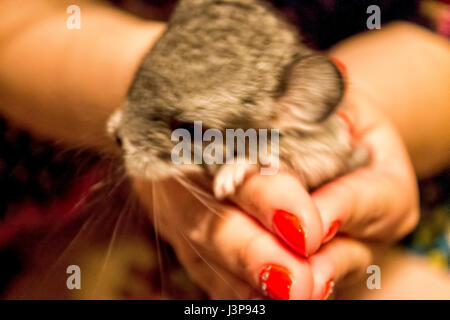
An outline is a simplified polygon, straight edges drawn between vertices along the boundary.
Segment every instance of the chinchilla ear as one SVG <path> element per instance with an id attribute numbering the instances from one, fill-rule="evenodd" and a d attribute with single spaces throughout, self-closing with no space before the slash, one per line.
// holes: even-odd
<path id="1" fill-rule="evenodd" d="M 343 96 L 345 86 L 343 76 L 337 66 L 325 56 L 317 54 L 313 54 L 298 58 L 286 69 L 286 73 L 282 80 L 281 94 L 277 101 L 277 106 L 279 121 L 284 122 L 291 123 L 299 121 L 305 124 L 312 124 L 321 122 L 325 120 L 329 117 L 340 102 Z"/>

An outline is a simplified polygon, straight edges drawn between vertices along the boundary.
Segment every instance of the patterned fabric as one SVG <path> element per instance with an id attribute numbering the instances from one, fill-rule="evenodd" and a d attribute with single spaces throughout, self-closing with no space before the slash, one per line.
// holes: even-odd
<path id="1" fill-rule="evenodd" d="M 421 210 L 421 219 L 418 227 L 402 243 L 416 253 L 428 256 L 433 263 L 438 267 L 446 268 L 450 267 L 450 173 L 448 170 L 437 177 L 420 182 Z"/>
<path id="2" fill-rule="evenodd" d="M 5 271 L 0 273 L 0 294 L 13 276 L 21 270 L 23 260 L 17 246 L 21 238 L 33 233 L 44 232 L 56 224 L 68 221 L 75 215 L 77 206 L 86 193 L 89 187 L 97 179 L 94 174 L 88 172 L 96 160 L 95 156 L 75 150 L 70 151 L 56 147 L 53 142 L 36 140 L 26 132 L 12 126 L 4 119 L 0 119 L 0 260 Z"/>

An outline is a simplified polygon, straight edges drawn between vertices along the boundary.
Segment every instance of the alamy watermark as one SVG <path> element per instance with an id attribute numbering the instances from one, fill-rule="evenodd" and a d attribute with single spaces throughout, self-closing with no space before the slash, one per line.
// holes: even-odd
<path id="1" fill-rule="evenodd" d="M 366 270 L 366 273 L 371 275 L 367 278 L 366 283 L 366 285 L 369 290 L 380 289 L 381 289 L 381 268 L 377 265 L 369 265 Z"/>
<path id="2" fill-rule="evenodd" d="M 366 13 L 371 15 L 367 18 L 366 23 L 366 25 L 369 30 L 377 29 L 381 29 L 381 10 L 379 6 L 377 5 L 371 5 L 367 7 Z"/>
<path id="3" fill-rule="evenodd" d="M 81 30 L 81 8 L 77 5 L 73 4 L 73 5 L 68 6 L 66 10 L 67 14 L 70 14 L 66 21 L 66 25 L 67 29 L 72 30 Z M 366 19 L 366 25 L 369 30 L 380 29 L 381 27 L 381 8 L 377 5 L 371 5 L 366 8 L 366 13 L 371 15 Z"/>
<path id="4" fill-rule="evenodd" d="M 71 265 L 67 267 L 66 272 L 66 273 L 71 275 L 66 279 L 66 285 L 69 290 L 77 289 L 81 289 L 81 270 L 79 266 L 77 265 Z"/>
<path id="5" fill-rule="evenodd" d="M 171 151 L 171 158 L 174 164 L 231 164 L 235 163 L 240 164 L 260 164 L 260 173 L 263 175 L 272 175 L 278 173 L 279 163 L 279 129 L 257 129 L 250 128 L 244 131 L 243 129 L 225 129 L 225 138 L 222 131 L 210 128 L 203 132 L 202 121 L 195 121 L 193 127 L 193 138 L 191 134 L 192 132 L 183 128 L 179 128 L 173 131 L 171 137 L 171 141 L 178 142 Z"/>
<path id="6" fill-rule="evenodd" d="M 77 5 L 69 5 L 66 10 L 67 14 L 70 14 L 66 21 L 66 25 L 67 29 L 72 30 L 80 30 L 81 28 L 81 10 L 79 6 Z"/>

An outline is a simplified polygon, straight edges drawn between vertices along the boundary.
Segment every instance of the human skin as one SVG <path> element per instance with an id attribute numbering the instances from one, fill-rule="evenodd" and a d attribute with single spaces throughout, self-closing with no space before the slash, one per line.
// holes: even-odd
<path id="1" fill-rule="evenodd" d="M 90 1 L 78 1 L 81 11 L 81 30 L 70 30 L 65 27 L 68 16 L 66 9 L 73 1 L 47 0 L 6 0 L 0 2 L 0 105 L 0 113 L 18 125 L 41 137 L 53 139 L 70 147 L 77 146 L 88 147 L 109 153 L 117 150 L 105 130 L 106 122 L 112 111 L 120 107 L 130 83 L 141 59 L 164 29 L 164 24 L 141 20 L 108 6 Z"/>
<path id="2" fill-rule="evenodd" d="M 344 109 L 353 122 L 353 129 L 356 139 L 365 144 L 372 150 L 373 159 L 370 165 L 331 182 L 310 195 L 295 177 L 283 172 L 273 176 L 254 175 L 248 178 L 232 200 L 240 207 L 228 205 L 213 209 L 195 198 L 186 188 L 174 181 L 166 181 L 152 186 L 146 181 L 136 181 L 136 187 L 140 194 L 153 194 L 153 199 L 146 197 L 144 202 L 153 213 L 152 219 L 158 230 L 173 246 L 178 256 L 193 277 L 215 298 L 251 298 L 257 295 L 257 290 L 261 284 L 260 273 L 264 266 L 275 264 L 286 268 L 293 279 L 289 294 L 277 289 L 268 296 L 272 298 L 315 299 L 326 297 L 329 281 L 338 282 L 351 272 L 353 276 L 345 282 L 353 281 L 363 275 L 368 265 L 372 263 L 374 254 L 372 247 L 354 239 L 377 241 L 383 243 L 392 242 L 402 237 L 414 227 L 418 218 L 417 193 L 414 174 L 403 143 L 393 127 L 378 110 L 361 98 L 354 101 L 349 92 Z M 288 250 L 277 235 L 284 239 L 274 227 L 273 218 L 276 211 L 280 209 L 297 217 L 306 233 L 306 250 L 308 258 L 297 256 Z M 335 221 L 340 221 L 339 232 L 347 237 L 338 236 L 327 243 L 331 227 Z M 176 200 L 169 195 L 176 195 Z"/>
<path id="3" fill-rule="evenodd" d="M 450 118 L 450 90 L 448 90 L 450 83 L 450 41 L 414 24 L 400 23 L 392 23 L 389 28 L 385 27 L 380 31 L 364 33 L 347 39 L 339 43 L 330 50 L 329 54 L 339 59 L 345 63 L 350 74 L 349 83 L 354 87 L 355 91 L 370 97 L 375 104 L 393 123 L 403 139 L 406 145 L 416 173 L 421 178 L 430 176 L 448 167 L 450 160 L 450 136 L 447 124 Z"/>
<path id="4" fill-rule="evenodd" d="M 372 260 L 373 252 L 361 239 L 394 241 L 413 228 L 417 219 L 417 196 L 414 175 L 402 142 L 387 118 L 391 119 L 399 129 L 417 173 L 426 174 L 448 165 L 449 154 L 445 152 L 449 137 L 445 129 L 448 117 L 448 92 L 442 88 L 448 87 L 449 53 L 448 44 L 420 28 L 403 24 L 397 24 L 344 43 L 332 50 L 330 54 L 345 63 L 350 84 L 346 99 L 349 118 L 353 119 L 358 138 L 375 148 L 377 157 L 370 167 L 337 180 L 310 196 L 294 178 L 284 173 L 270 177 L 254 176 L 245 183 L 233 200 L 238 206 L 229 205 L 221 214 L 228 219 L 218 220 L 216 215 L 197 202 L 189 192 L 176 183 L 164 181 L 159 187 L 177 191 L 176 207 L 167 208 L 167 215 L 155 217 L 161 220 L 158 230 L 171 242 L 189 273 L 212 297 L 221 298 L 260 296 L 259 270 L 266 264 L 275 262 L 289 269 L 296 284 L 291 289 L 290 298 L 322 298 L 325 292 L 326 282 L 331 279 L 337 281 L 350 272 L 361 274 Z M 106 118 L 121 104 L 139 61 L 164 28 L 163 24 L 142 21 L 101 5 L 81 2 L 82 30 L 67 30 L 64 23 L 68 16 L 65 10 L 70 1 L 23 1 L 27 6 L 16 11 L 18 1 L 3 1 L 0 5 L 0 112 L 12 121 L 36 134 L 70 146 L 90 147 L 105 153 L 114 153 L 115 147 L 104 132 Z M 302 259 L 286 248 L 273 231 L 271 221 L 274 208 L 291 212 L 300 219 L 308 235 L 306 243 L 309 259 Z M 415 77 L 411 77 L 411 65 L 400 62 L 411 53 L 406 44 L 420 48 L 429 59 L 425 61 L 418 57 L 423 67 L 413 69 Z M 339 234 L 346 233 L 352 237 L 338 237 L 329 242 L 316 253 L 333 222 L 341 221 Z M 136 181 L 136 188 L 146 206 L 153 209 L 148 182 Z M 396 77 L 395 86 L 386 85 L 383 70 Z M 423 121 L 413 116 L 403 115 L 407 107 L 408 113 L 436 115 Z M 357 84 L 377 92 L 376 101 L 366 92 L 359 93 Z M 183 231 L 189 234 L 190 246 L 177 227 L 183 226 Z M 426 136 L 427 140 L 407 129 L 412 127 Z M 420 156 L 430 152 L 440 156 L 433 157 Z M 201 222 L 196 224 L 182 224 L 187 220 Z M 391 46 L 401 40 L 406 46 Z M 207 263 L 199 257 L 199 253 L 207 257 Z"/>

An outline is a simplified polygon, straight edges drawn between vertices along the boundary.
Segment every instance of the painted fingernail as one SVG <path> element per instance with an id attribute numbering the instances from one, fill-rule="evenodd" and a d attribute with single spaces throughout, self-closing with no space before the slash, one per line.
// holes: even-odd
<path id="1" fill-rule="evenodd" d="M 273 222 L 274 228 L 280 238 L 286 243 L 293 249 L 300 254 L 306 257 L 305 244 L 306 235 L 301 224 L 299 219 L 293 214 L 282 210 L 277 210 L 274 215 Z"/>
<path id="2" fill-rule="evenodd" d="M 340 221 L 336 220 L 331 225 L 328 231 L 324 237 L 322 243 L 325 243 L 331 240 L 336 234 L 338 230 L 340 225 Z"/>
<path id="3" fill-rule="evenodd" d="M 347 69 L 344 63 L 343 63 L 339 60 L 335 58 L 331 58 L 332 61 L 344 76 L 347 72 Z"/>
<path id="4" fill-rule="evenodd" d="M 280 300 L 289 300 L 290 296 L 290 292 L 293 282 L 290 272 L 284 267 L 277 265 L 272 264 L 264 266 L 260 273 L 260 279 L 262 292 L 267 296 L 273 299 Z"/>
<path id="5" fill-rule="evenodd" d="M 324 292 L 322 296 L 321 300 L 326 300 L 330 296 L 334 289 L 335 284 L 334 281 L 330 280 L 325 284 Z"/>
<path id="6" fill-rule="evenodd" d="M 354 132 L 353 125 L 350 119 L 345 111 L 339 110 L 336 112 L 339 117 L 345 122 L 348 128 L 349 133 L 352 137 L 354 134 Z"/>

